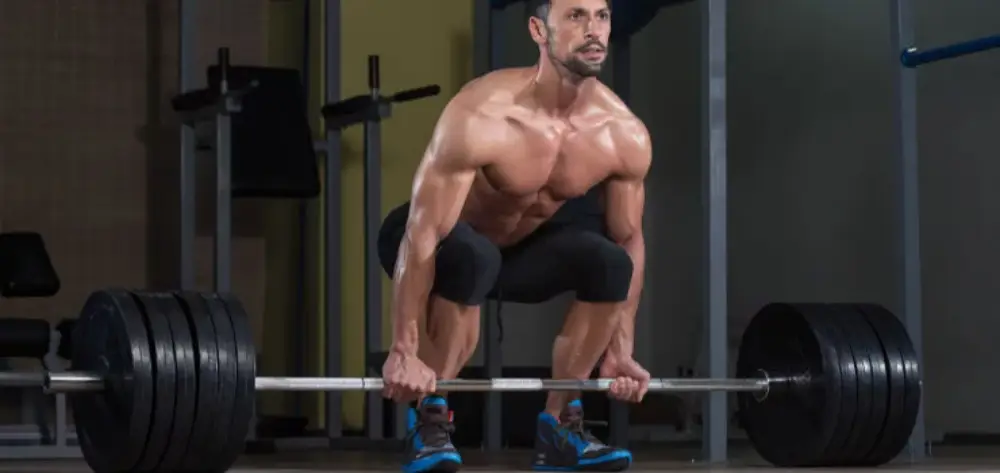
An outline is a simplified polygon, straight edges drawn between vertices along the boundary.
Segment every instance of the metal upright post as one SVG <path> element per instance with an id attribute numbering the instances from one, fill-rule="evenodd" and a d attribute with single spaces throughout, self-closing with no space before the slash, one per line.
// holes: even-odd
<path id="1" fill-rule="evenodd" d="M 917 140 L 917 104 L 916 69 L 901 67 L 900 54 L 914 43 L 913 6 L 911 0 L 890 0 L 892 59 L 896 81 L 895 106 L 896 150 L 898 158 L 899 212 L 900 251 L 898 260 L 901 274 L 900 297 L 902 304 L 903 320 L 913 342 L 918 364 L 922 364 L 922 283 L 920 251 L 919 196 L 919 170 Z M 920 405 L 914 430 L 911 435 L 908 447 L 910 459 L 914 461 L 923 459 L 926 454 L 926 437 L 923 404 Z"/>
<path id="2" fill-rule="evenodd" d="M 726 30 L 727 0 L 702 0 L 702 145 L 705 234 L 706 234 L 704 307 L 707 369 L 709 378 L 725 378 L 727 374 L 727 296 L 727 125 Z M 703 451 L 706 461 L 713 463 L 724 462 L 727 458 L 728 421 L 727 398 L 725 392 L 713 392 L 706 395 L 703 429 Z"/>
<path id="3" fill-rule="evenodd" d="M 479 76 L 489 72 L 493 69 L 492 47 L 493 47 L 491 22 L 492 16 L 492 9 L 491 0 L 474 0 L 473 9 L 473 76 Z"/>
<path id="4" fill-rule="evenodd" d="M 474 76 L 481 76 L 495 69 L 499 54 L 498 49 L 501 42 L 493 40 L 496 33 L 494 11 L 490 0 L 474 0 Z M 498 314 L 493 305 L 488 300 L 482 307 L 482 324 L 481 337 L 484 356 L 483 361 L 485 375 L 489 378 L 502 377 L 502 349 L 498 331 Z M 485 400 L 483 416 L 483 450 L 490 452 L 499 452 L 503 449 L 502 436 L 502 392 L 488 392 L 483 394 Z"/>
<path id="5" fill-rule="evenodd" d="M 214 291 L 219 292 L 230 292 L 232 288 L 231 276 L 232 244 L 232 203 L 231 168 L 231 118 L 230 111 L 233 99 L 225 96 L 229 91 L 228 86 L 229 50 L 222 47 L 219 51 L 220 83 L 219 87 L 225 103 L 223 109 L 216 114 L 216 152 L 217 156 L 216 177 L 216 209 L 215 216 L 216 222 L 214 240 Z"/>
<path id="6" fill-rule="evenodd" d="M 323 188 L 324 216 L 323 267 L 324 283 L 323 314 L 325 322 L 324 343 L 325 360 L 324 375 L 328 377 L 341 377 L 341 272 L 340 268 L 341 254 L 342 211 L 341 206 L 341 131 L 326 128 L 325 173 Z M 340 100 L 340 84 L 341 40 L 340 35 L 341 9 L 340 0 L 324 0 L 324 93 L 325 103 L 334 103 Z M 332 440 L 342 437 L 342 399 L 340 393 L 326 392 L 325 397 L 325 424 L 327 437 Z"/>
<path id="7" fill-rule="evenodd" d="M 369 354 L 382 350 L 382 329 L 381 278 L 380 265 L 377 253 L 377 237 L 379 229 L 381 212 L 381 174 L 380 170 L 381 136 L 380 122 L 377 118 L 364 121 L 364 154 L 363 175 L 364 197 L 363 201 L 364 213 L 364 250 L 365 308 L 366 366 Z M 367 429 L 369 439 L 383 439 L 383 401 L 379 392 L 370 392 L 367 397 Z M 373 99 L 378 103 L 380 91 L 380 73 L 379 56 L 368 56 L 368 74 L 370 91 Z"/>
<path id="8" fill-rule="evenodd" d="M 616 93 L 626 104 L 630 104 L 630 79 L 631 65 L 630 36 L 623 36 L 614 38 L 610 46 L 612 73 L 611 82 Z M 630 424 L 629 414 L 630 410 L 628 404 L 620 401 L 610 400 L 609 432 L 610 441 L 615 445 L 623 448 L 628 445 Z"/>
<path id="9" fill-rule="evenodd" d="M 182 122 L 180 136 L 180 162 L 179 173 L 180 177 L 179 242 L 180 250 L 179 287 L 184 290 L 195 290 L 195 248 L 197 217 L 196 212 L 196 189 L 197 179 L 196 142 L 194 124 Z M 195 88 L 195 76 L 194 72 L 196 0 L 180 0 L 178 4 L 179 12 L 179 50 L 178 54 L 179 86 L 179 93 L 189 92 Z"/>

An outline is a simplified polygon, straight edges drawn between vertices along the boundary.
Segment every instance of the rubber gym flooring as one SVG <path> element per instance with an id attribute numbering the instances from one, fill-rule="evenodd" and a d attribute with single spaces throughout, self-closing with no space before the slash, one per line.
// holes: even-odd
<path id="1" fill-rule="evenodd" d="M 373 471 L 400 472 L 397 455 L 356 452 L 292 452 L 270 455 L 245 455 L 231 473 L 251 472 L 352 472 Z M 673 473 L 717 471 L 752 471 L 757 472 L 780 471 L 765 464 L 749 451 L 731 451 L 729 456 L 733 459 L 728 466 L 707 466 L 690 460 L 698 454 L 698 449 L 665 447 L 656 449 L 644 449 L 633 452 L 637 461 L 630 472 L 648 473 L 666 471 Z M 1000 472 L 1000 446 L 992 447 L 935 447 L 933 459 L 917 465 L 901 463 L 887 465 L 877 469 L 803 469 L 802 472 L 834 472 L 855 473 L 895 471 L 953 471 Z M 463 471 L 488 472 L 531 471 L 526 465 L 531 456 L 529 451 L 512 451 L 490 457 L 479 452 L 463 452 L 467 465 Z M 21 473 L 85 473 L 90 471 L 82 460 L 22 461 L 0 462 L 0 472 Z"/>

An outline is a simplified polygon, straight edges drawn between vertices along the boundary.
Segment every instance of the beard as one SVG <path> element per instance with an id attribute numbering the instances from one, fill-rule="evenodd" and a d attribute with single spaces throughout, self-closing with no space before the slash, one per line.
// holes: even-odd
<path id="1" fill-rule="evenodd" d="M 572 74 L 580 78 L 587 78 L 599 76 L 602 70 L 603 62 L 597 63 L 589 63 L 575 56 L 571 56 L 565 59 L 561 59 L 556 56 L 550 44 L 548 54 L 551 61 L 561 65 Z"/>

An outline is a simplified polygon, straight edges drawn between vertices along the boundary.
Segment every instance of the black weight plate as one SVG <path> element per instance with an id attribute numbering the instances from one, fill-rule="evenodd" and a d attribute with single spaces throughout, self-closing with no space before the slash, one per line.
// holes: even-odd
<path id="1" fill-rule="evenodd" d="M 213 471 L 224 471 L 232 467 L 233 459 L 243 451 L 244 442 L 240 442 L 238 451 L 232 451 L 235 442 L 230 438 L 231 427 L 238 389 L 238 356 L 233 328 L 225 304 L 212 294 L 202 294 L 216 333 L 216 344 L 218 356 L 219 375 L 217 409 L 214 415 L 217 420 L 215 428 L 219 439 L 223 439 L 221 443 L 211 445 L 212 453 L 211 462 L 206 465 Z"/>
<path id="2" fill-rule="evenodd" d="M 780 467 L 813 466 L 823 461 L 837 425 L 842 396 L 840 359 L 835 342 L 830 340 L 825 326 L 814 326 L 813 317 L 807 317 L 799 306 L 775 303 L 763 307 L 753 318 L 743 334 L 737 361 L 736 376 L 742 378 L 756 378 L 766 375 L 772 380 L 768 394 L 762 401 L 759 394 L 742 392 L 737 395 L 739 419 L 755 449 L 766 461 Z M 792 380 L 782 382 L 778 379 Z"/>
<path id="3" fill-rule="evenodd" d="M 136 467 L 137 471 L 157 471 L 171 437 L 176 393 L 176 367 L 173 338 L 167 316 L 162 310 L 158 302 L 149 298 L 146 294 L 133 291 L 132 295 L 144 315 L 152 351 L 155 392 L 153 399 L 152 420 L 146 440 L 146 448 Z"/>
<path id="4" fill-rule="evenodd" d="M 148 308 L 155 305 L 168 321 L 173 339 L 173 347 L 176 366 L 175 373 L 176 379 L 175 386 L 174 413 L 171 433 L 160 463 L 160 471 L 176 472 L 184 462 L 188 450 L 192 429 L 195 419 L 195 409 L 198 401 L 197 366 L 191 328 L 184 310 L 172 293 L 151 293 L 140 296 Z"/>
<path id="5" fill-rule="evenodd" d="M 885 420 L 886 406 L 888 399 L 888 380 L 881 345 L 864 316 L 851 304 L 837 304 L 835 308 L 837 315 L 836 320 L 839 324 L 845 339 L 850 346 L 854 356 L 858 379 L 857 411 L 852 429 L 839 464 L 843 466 L 852 466 L 861 464 L 877 440 Z"/>
<path id="6" fill-rule="evenodd" d="M 840 370 L 840 384 L 841 392 L 839 408 L 832 406 L 831 413 L 835 413 L 833 432 L 822 459 L 816 462 L 811 466 L 841 466 L 845 456 L 847 445 L 857 413 L 858 404 L 859 382 L 855 358 L 850 341 L 841 328 L 838 319 L 839 315 L 834 305 L 813 303 L 815 304 L 796 304 L 797 308 L 809 319 L 816 330 L 822 330 L 825 340 L 832 344 L 831 353 L 836 353 Z"/>
<path id="7" fill-rule="evenodd" d="M 921 399 L 922 380 L 915 350 L 904 325 L 888 310 L 878 305 L 870 304 L 860 304 L 856 306 L 865 316 L 881 342 L 889 374 L 889 400 L 887 417 L 878 442 L 864 461 L 866 465 L 879 465 L 887 463 L 896 457 L 906 446 L 915 425 Z"/>
<path id="8" fill-rule="evenodd" d="M 184 311 L 191 329 L 195 348 L 198 385 L 194 418 L 186 454 L 179 471 L 192 472 L 210 472 L 207 465 L 216 460 L 213 446 L 224 444 L 226 440 L 217 429 L 219 421 L 219 376 L 218 351 L 215 331 L 209 309 L 200 295 L 193 292 L 175 292 L 174 296 Z"/>
<path id="9" fill-rule="evenodd" d="M 96 473 L 115 473 L 134 470 L 144 450 L 149 429 L 154 399 L 155 384 L 149 341 L 143 315 L 130 294 L 123 290 L 112 289 L 92 293 L 86 301 L 74 330 L 72 349 L 72 370 L 94 372 L 105 376 L 106 390 L 98 393 L 80 393 L 69 396 L 81 451 L 89 467 Z"/>
<path id="10" fill-rule="evenodd" d="M 250 422 L 254 414 L 255 401 L 256 355 L 254 344 L 254 338 L 247 313 L 243 305 L 236 297 L 226 294 L 220 294 L 216 296 L 225 304 L 234 331 L 238 366 L 236 401 L 233 413 L 233 420 L 230 432 L 230 451 L 234 454 L 229 465 L 235 463 L 238 453 L 242 452 L 249 432 Z"/>

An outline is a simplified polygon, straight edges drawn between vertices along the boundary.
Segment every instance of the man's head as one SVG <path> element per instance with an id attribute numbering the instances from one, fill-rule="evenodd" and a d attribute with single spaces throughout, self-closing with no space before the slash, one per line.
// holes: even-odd
<path id="1" fill-rule="evenodd" d="M 543 0 L 538 5 L 529 23 L 529 27 L 533 40 L 539 45 L 540 53 L 546 55 L 553 64 L 559 66 L 580 77 L 592 77 L 598 75 L 606 58 L 608 41 L 611 29 L 611 12 L 607 0 Z"/>

